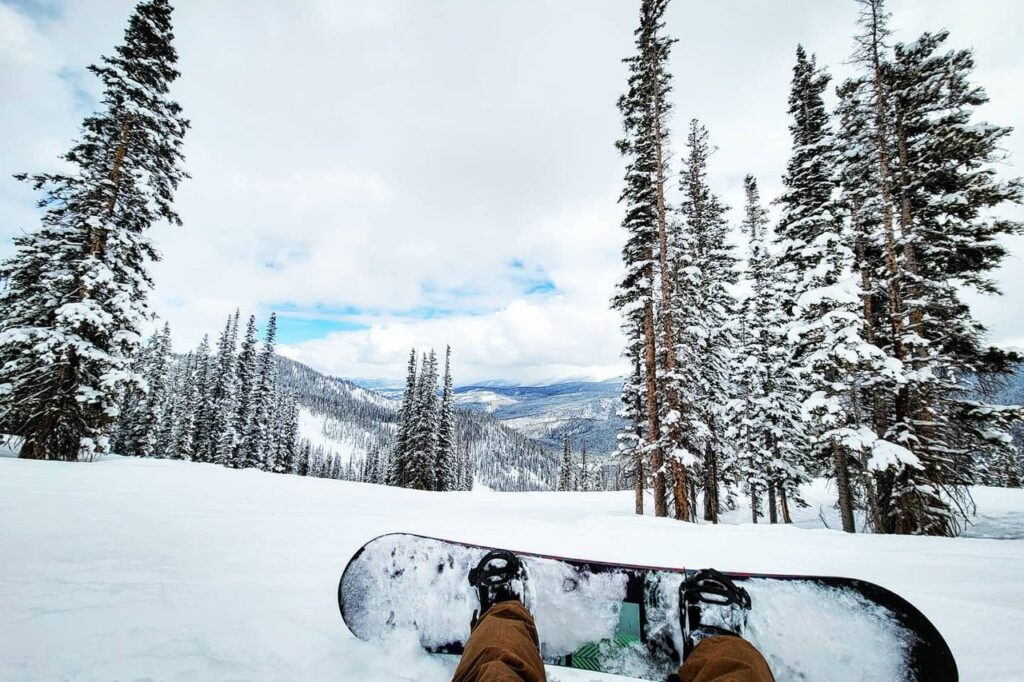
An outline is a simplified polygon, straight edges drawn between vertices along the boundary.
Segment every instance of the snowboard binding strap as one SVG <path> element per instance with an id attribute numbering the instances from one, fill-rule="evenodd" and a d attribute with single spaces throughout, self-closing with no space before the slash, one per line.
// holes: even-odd
<path id="1" fill-rule="evenodd" d="M 679 601 L 680 621 L 683 632 L 684 650 L 683 655 L 684 661 L 700 641 L 711 636 L 740 636 L 746 621 L 746 614 L 751 607 L 751 600 L 747 591 L 738 585 L 728 576 L 714 569 L 705 569 L 687 573 L 679 588 Z M 706 622 L 710 613 L 715 614 L 717 623 Z"/>
<path id="2" fill-rule="evenodd" d="M 470 583 L 478 591 L 479 609 L 475 611 L 470 626 L 474 628 L 478 620 L 494 605 L 501 602 L 513 600 L 523 602 L 526 578 L 525 568 L 521 560 L 514 553 L 504 550 L 492 550 L 483 556 L 475 568 L 470 570 L 468 578 Z"/>

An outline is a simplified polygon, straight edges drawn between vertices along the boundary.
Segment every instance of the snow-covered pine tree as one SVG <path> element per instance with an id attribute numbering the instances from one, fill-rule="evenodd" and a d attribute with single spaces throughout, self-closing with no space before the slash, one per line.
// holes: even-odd
<path id="1" fill-rule="evenodd" d="M 624 399 L 627 405 L 639 394 L 644 401 L 643 423 L 632 424 L 624 434 L 631 439 L 641 431 L 643 449 L 649 455 L 656 516 L 667 516 L 667 503 L 665 446 L 672 452 L 678 449 L 681 435 L 674 421 L 662 429 L 662 401 L 667 405 L 669 415 L 677 411 L 678 394 L 674 378 L 674 356 L 667 351 L 674 333 L 672 311 L 668 301 L 672 294 L 673 283 L 663 267 L 667 257 L 667 210 L 664 188 L 667 171 L 667 123 L 670 76 L 666 68 L 672 40 L 664 35 L 663 16 L 669 0 L 642 0 L 639 26 L 635 32 L 636 53 L 625 60 L 629 71 L 627 92 L 617 102 L 623 118 L 625 137 L 616 144 L 627 161 L 625 185 L 619 201 L 627 206 L 622 225 L 628 235 L 622 255 L 626 271 L 611 304 L 623 314 L 623 329 L 627 342 L 625 351 L 630 362 L 641 365 L 642 392 L 627 382 Z M 687 518 L 689 501 L 686 489 L 686 472 L 677 456 L 667 462 L 674 472 L 676 516 Z M 665 314 L 656 320 L 656 307 L 660 303 Z"/>
<path id="2" fill-rule="evenodd" d="M 237 364 L 237 396 L 234 407 L 234 413 L 231 418 L 234 429 L 235 439 L 231 452 L 229 465 L 235 468 L 251 467 L 257 464 L 245 447 L 246 443 L 251 442 L 251 425 L 254 421 L 253 411 L 256 390 L 259 379 L 259 371 L 255 316 L 250 315 L 242 342 Z"/>
<path id="3" fill-rule="evenodd" d="M 181 393 L 179 406 L 173 432 L 175 457 L 191 461 L 195 459 L 195 429 L 197 410 L 200 403 L 199 387 L 201 366 L 200 347 L 197 351 L 189 352 L 183 362 L 181 382 L 179 389 Z"/>
<path id="4" fill-rule="evenodd" d="M 438 375 L 436 355 L 433 350 L 424 355 L 416 387 L 416 397 L 412 412 L 413 421 L 407 457 L 407 479 L 405 487 L 421 490 L 435 490 L 437 484 L 436 457 L 438 417 L 437 382 Z"/>
<path id="5" fill-rule="evenodd" d="M 838 124 L 836 135 L 839 148 L 843 150 L 838 168 L 839 190 L 837 205 L 852 234 L 856 270 L 860 276 L 862 336 L 866 342 L 884 349 L 888 337 L 882 316 L 889 300 L 884 267 L 878 267 L 884 260 L 885 249 L 881 239 L 883 211 L 873 125 L 874 110 L 866 74 L 845 81 L 837 89 L 839 104 L 836 111 Z M 868 424 L 876 435 L 887 434 L 893 413 L 892 403 L 902 376 L 902 364 L 886 364 L 882 369 L 866 373 L 856 396 L 851 396 L 851 405 L 860 412 L 857 419 Z M 881 497 L 876 488 L 876 473 L 870 469 L 868 454 L 862 453 L 860 462 L 861 482 L 866 493 L 869 523 L 874 531 L 880 533 L 888 532 L 879 504 Z"/>
<path id="6" fill-rule="evenodd" d="M 983 347 L 982 330 L 958 296 L 958 285 L 989 291 L 988 274 L 1005 256 L 997 237 L 1021 229 L 1014 223 L 992 217 L 992 209 L 1003 203 L 1021 200 L 1020 182 L 999 183 L 990 165 L 998 159 L 998 143 L 1009 131 L 997 126 L 969 124 L 974 107 L 985 99 L 984 92 L 968 83 L 972 60 L 969 52 L 938 52 L 946 36 L 925 34 L 919 42 L 890 51 L 886 43 L 888 18 L 881 0 L 863 0 L 856 58 L 864 67 L 864 75 L 844 89 L 847 100 L 871 103 L 872 115 L 866 123 L 875 169 L 881 218 L 867 257 L 878 255 L 869 272 L 885 282 L 887 295 L 871 302 L 875 339 L 903 374 L 892 395 L 875 395 L 873 409 L 886 412 L 884 439 L 869 464 L 875 470 L 881 522 L 887 532 L 948 535 L 958 532 L 970 503 L 965 491 L 980 453 L 999 451 L 988 437 L 1003 429 L 1010 413 L 966 400 L 967 373 L 1008 365 L 1006 354 Z M 995 429 L 980 426 L 991 417 Z"/>
<path id="7" fill-rule="evenodd" d="M 558 487 L 558 491 L 570 491 L 574 489 L 574 481 L 570 441 L 568 433 L 565 433 L 563 437 L 563 449 L 561 465 L 559 474 Z"/>
<path id="8" fill-rule="evenodd" d="M 276 313 L 272 312 L 268 321 L 263 344 L 258 354 L 256 384 L 253 391 L 252 409 L 253 413 L 245 443 L 247 466 L 273 471 L 277 470 L 276 459 L 277 453 L 273 446 L 274 442 L 273 423 L 275 412 L 274 408 L 277 401 L 277 364 L 275 358 L 275 346 L 277 323 Z"/>
<path id="9" fill-rule="evenodd" d="M 269 445 L 275 452 L 273 471 L 280 473 L 296 473 L 297 469 L 299 452 L 299 408 L 295 395 L 289 392 L 283 394 L 279 393 L 275 394 L 276 409 L 278 416 L 278 427 L 275 431 L 273 440 Z"/>
<path id="10" fill-rule="evenodd" d="M 642 516 L 644 509 L 644 493 L 647 481 L 645 461 L 644 432 L 645 417 L 643 392 L 645 384 L 640 363 L 641 351 L 635 348 L 626 350 L 625 355 L 633 360 L 633 371 L 624 378 L 622 392 L 620 396 L 621 406 L 617 413 L 627 426 L 616 436 L 617 440 L 616 456 L 619 471 L 627 470 L 632 477 L 634 493 L 634 512 Z M 635 347 L 638 339 L 634 339 L 632 343 Z"/>
<path id="11" fill-rule="evenodd" d="M 408 363 L 406 384 L 399 412 L 399 420 L 397 433 L 389 464 L 387 483 L 393 486 L 405 487 L 408 477 L 408 461 L 415 418 L 414 411 L 417 398 L 417 357 L 415 347 L 410 352 Z"/>
<path id="12" fill-rule="evenodd" d="M 207 452 L 207 461 L 225 465 L 230 463 L 235 440 L 234 417 L 236 409 L 237 391 L 237 362 L 236 353 L 238 329 L 240 317 L 238 309 L 229 316 L 225 327 L 218 341 L 218 350 L 213 362 L 211 386 L 209 429 L 205 443 L 200 446 L 202 451 Z"/>
<path id="13" fill-rule="evenodd" d="M 152 352 L 156 345 L 157 336 L 153 335 L 142 347 L 133 362 L 133 372 L 144 380 L 130 383 L 126 388 L 114 432 L 114 453 L 128 455 L 138 455 L 141 451 L 141 444 L 142 423 L 145 413 L 147 388 L 144 379 L 149 370 Z"/>
<path id="14" fill-rule="evenodd" d="M 591 486 L 591 478 L 588 466 L 586 444 L 584 440 L 581 445 L 581 456 L 580 467 L 578 477 L 578 490 L 584 492 L 590 490 Z"/>
<path id="15" fill-rule="evenodd" d="M 676 328 L 675 352 L 678 364 L 676 373 L 680 396 L 685 396 L 686 402 L 680 404 L 679 417 L 685 438 L 674 454 L 686 467 L 698 467 L 699 479 L 691 476 L 690 485 L 695 489 L 698 485 L 704 490 L 704 519 L 717 522 L 720 509 L 719 487 L 734 474 L 724 470 L 723 465 L 734 461 L 724 434 L 729 398 L 732 392 L 729 355 L 734 343 L 731 319 L 737 305 L 729 289 L 737 281 L 736 258 L 727 239 L 729 229 L 725 217 L 726 208 L 710 188 L 707 178 L 707 162 L 710 151 L 707 131 L 698 121 L 692 120 L 687 138 L 687 153 L 680 176 L 682 199 L 673 229 L 671 243 L 673 273 L 676 279 L 675 294 L 672 304 L 687 324 Z"/>
<path id="16" fill-rule="evenodd" d="M 442 394 L 438 418 L 436 464 L 436 489 L 442 491 L 458 489 L 458 474 L 457 470 L 455 436 L 453 384 L 450 365 L 451 357 L 451 347 L 447 345 Z"/>
<path id="17" fill-rule="evenodd" d="M 195 362 L 195 402 L 191 444 L 192 458 L 196 461 L 208 461 L 208 453 L 205 447 L 209 437 L 211 410 L 211 382 L 212 378 L 209 335 L 204 334 L 201 341 L 194 354 Z"/>
<path id="18" fill-rule="evenodd" d="M 460 485 L 459 490 L 470 491 L 473 487 L 473 465 L 468 442 L 463 442 L 459 448 L 460 456 L 459 455 L 460 469 Z"/>
<path id="19" fill-rule="evenodd" d="M 802 381 L 803 415 L 808 424 L 815 461 L 836 480 L 843 530 L 854 533 L 855 470 L 866 447 L 870 449 L 877 438 L 868 423 L 862 422 L 857 404 L 863 368 L 883 366 L 883 352 L 863 339 L 860 311 L 863 298 L 858 275 L 853 271 L 855 234 L 849 223 L 841 220 L 834 194 L 837 179 L 834 173 L 837 154 L 823 95 L 830 78 L 799 45 L 790 98 L 791 132 L 793 149 L 783 180 L 785 191 L 778 201 L 782 208 L 777 232 L 786 284 L 784 303 L 794 316 L 788 334 L 793 350 L 794 374 Z M 775 476 L 781 491 L 793 491 L 806 475 L 803 461 L 784 462 L 786 473 Z"/>
<path id="20" fill-rule="evenodd" d="M 906 275 L 908 323 L 907 353 L 912 383 L 911 428 L 926 467 L 934 468 L 929 476 L 956 508 L 962 508 L 967 492 L 960 486 L 976 481 L 976 465 L 997 456 L 1009 441 L 1008 428 L 1022 413 L 1002 406 L 982 404 L 970 397 L 970 376 L 1012 371 L 1013 356 L 984 344 L 986 330 L 973 317 L 960 292 L 965 287 L 984 293 L 1000 293 L 989 275 L 1008 255 L 1001 237 L 1021 232 L 1021 223 L 998 218 L 994 212 L 1003 204 L 1020 202 L 1024 196 L 1021 180 L 999 181 L 992 166 L 1006 159 L 999 145 L 1012 129 L 971 120 L 975 109 L 989 100 L 983 89 L 969 82 L 975 61 L 970 50 L 946 50 L 947 31 L 934 34 L 926 33 L 911 45 L 896 44 L 888 80 L 892 106 L 894 198 L 898 206 L 899 246 Z M 945 535 L 957 531 L 965 519 L 959 517 Z"/>
<path id="21" fill-rule="evenodd" d="M 154 334 L 148 354 L 150 364 L 144 377 L 147 392 L 141 417 L 138 423 L 138 430 L 132 451 L 127 453 L 142 456 L 166 456 L 164 451 L 170 444 L 169 429 L 161 435 L 161 427 L 164 422 L 164 415 L 173 386 L 171 347 L 171 334 L 169 324 L 165 323 L 160 332 Z"/>
<path id="22" fill-rule="evenodd" d="M 773 334 L 771 315 L 776 303 L 774 299 L 774 264 L 767 250 L 766 233 L 768 222 L 767 212 L 761 204 L 758 187 L 754 176 L 748 175 L 744 179 L 745 199 L 745 217 L 740 227 L 749 239 L 748 256 L 744 276 L 749 286 L 749 293 L 739 304 L 737 320 L 737 349 L 731 358 L 735 394 L 729 403 L 726 433 L 742 454 L 740 476 L 747 486 L 751 502 L 752 523 L 759 522 L 762 493 L 767 490 L 768 469 L 771 457 L 769 444 L 773 427 L 766 417 L 768 376 L 771 372 L 769 355 Z"/>
<path id="23" fill-rule="evenodd" d="M 38 205 L 45 210 L 40 230 L 14 238 L 16 253 L 0 265 L 0 413 L 0 431 L 24 437 L 20 457 L 72 461 L 107 451 L 110 428 L 117 418 L 122 395 L 129 386 L 142 384 L 132 365 L 139 346 L 139 327 L 148 314 L 145 298 L 151 282 L 146 270 L 147 261 L 158 257 L 145 232 L 155 222 L 181 223 L 172 206 L 173 195 L 182 178 L 180 145 L 188 125 L 178 104 L 168 98 L 169 86 L 178 76 L 168 0 L 145 0 L 135 8 L 116 54 L 88 68 L 104 84 L 100 110 L 84 119 L 80 138 L 64 156 L 68 172 L 20 176 L 44 194 Z"/>

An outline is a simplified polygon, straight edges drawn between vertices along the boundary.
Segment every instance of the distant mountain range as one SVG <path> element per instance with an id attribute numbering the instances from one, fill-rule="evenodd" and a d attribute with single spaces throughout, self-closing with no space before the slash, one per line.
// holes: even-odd
<path id="1" fill-rule="evenodd" d="M 397 428 L 400 389 L 375 389 L 321 373 L 299 362 L 278 356 L 278 382 L 281 387 L 295 395 L 299 404 L 300 437 L 329 457 L 340 457 L 342 464 L 351 463 L 357 467 L 371 450 L 391 452 Z M 485 412 L 456 406 L 457 441 L 469 450 L 477 482 L 493 489 L 522 491 L 551 489 L 557 481 L 559 456 L 556 451 Z"/>
<path id="2" fill-rule="evenodd" d="M 577 453 L 584 443 L 589 453 L 596 455 L 609 454 L 616 450 L 616 435 L 623 426 L 623 421 L 616 414 L 620 407 L 621 379 L 617 378 L 603 381 L 565 381 L 542 385 L 517 385 L 501 380 L 484 381 L 455 388 L 456 402 L 460 407 L 488 414 L 515 430 L 549 447 L 561 449 L 565 434 L 569 435 L 572 448 Z M 404 389 L 388 381 L 358 380 L 357 384 L 393 399 L 400 400 Z"/>
<path id="3" fill-rule="evenodd" d="M 621 379 L 613 379 L 599 382 L 573 381 L 541 386 L 509 386 L 490 383 L 462 386 L 455 389 L 457 403 L 461 406 L 488 413 L 514 429 L 552 447 L 561 447 L 564 436 L 568 435 L 574 452 L 585 444 L 589 453 L 610 454 L 616 449 L 616 435 L 624 423 L 616 414 L 620 407 Z"/>

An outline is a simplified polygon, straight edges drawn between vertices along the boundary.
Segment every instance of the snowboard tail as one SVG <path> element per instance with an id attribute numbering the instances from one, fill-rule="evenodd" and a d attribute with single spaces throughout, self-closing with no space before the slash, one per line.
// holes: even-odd
<path id="1" fill-rule="evenodd" d="M 957 681 L 956 661 L 939 632 L 921 612 L 900 596 L 871 582 L 835 577 L 726 573 L 750 593 L 752 604 L 744 636 L 763 653 L 777 680 L 887 680 Z M 679 621 L 679 588 L 687 569 L 618 564 L 516 552 L 526 565 L 534 597 L 533 612 L 541 642 L 541 657 L 549 664 L 661 681 L 678 666 L 683 644 Z M 435 653 L 462 654 L 477 600 L 466 576 L 490 547 L 399 533 L 376 537 L 357 551 L 345 568 L 337 590 L 341 615 L 352 633 L 363 640 L 380 640 L 397 630 L 415 630 L 424 649 Z"/>

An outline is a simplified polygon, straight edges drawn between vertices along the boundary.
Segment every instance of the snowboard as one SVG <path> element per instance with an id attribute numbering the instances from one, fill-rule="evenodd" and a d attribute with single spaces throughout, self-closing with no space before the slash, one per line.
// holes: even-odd
<path id="1" fill-rule="evenodd" d="M 900 596 L 871 582 L 838 577 L 726 573 L 749 593 L 752 602 L 743 636 L 763 653 L 777 680 L 885 680 L 954 681 L 959 678 L 953 655 L 939 632 L 921 612 Z M 687 574 L 687 569 L 616 564 L 515 551 L 524 562 L 528 574 L 526 602 L 534 616 L 541 641 L 541 656 L 547 664 L 660 681 L 677 668 L 683 648 L 679 614 L 679 586 Z M 353 634 L 363 640 L 382 641 L 399 631 L 414 631 L 422 647 L 433 653 L 461 654 L 478 601 L 467 575 L 485 553 L 494 548 L 396 532 L 368 541 L 349 561 L 339 583 L 338 596 L 342 619 Z"/>

